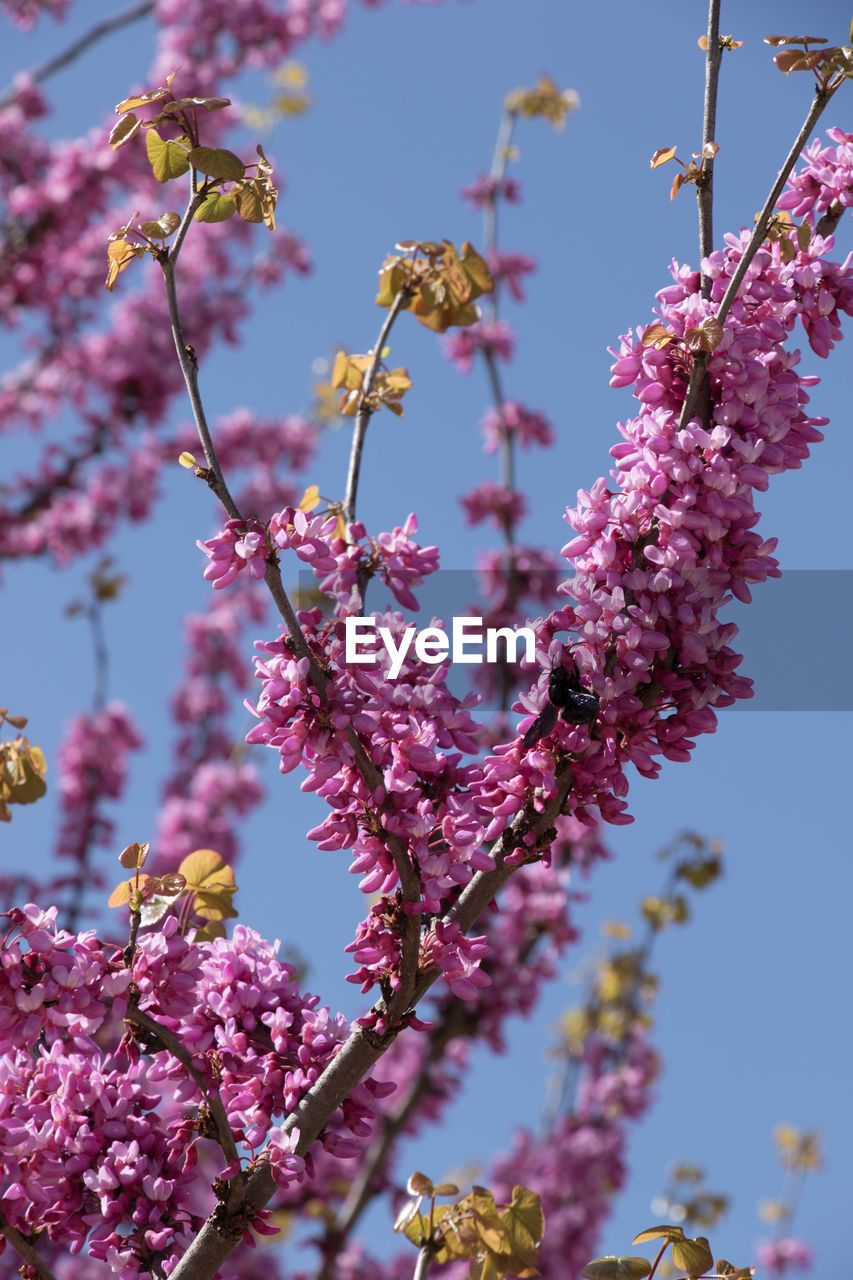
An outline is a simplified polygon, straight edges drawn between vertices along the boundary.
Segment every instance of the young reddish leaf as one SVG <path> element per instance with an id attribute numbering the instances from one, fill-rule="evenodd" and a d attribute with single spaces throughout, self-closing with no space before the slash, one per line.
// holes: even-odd
<path id="1" fill-rule="evenodd" d="M 164 239 L 171 235 L 180 225 L 181 220 L 180 215 L 173 211 L 166 211 L 156 220 L 139 223 L 139 229 L 144 234 L 152 238 Z"/>
<path id="2" fill-rule="evenodd" d="M 226 194 L 215 191 L 209 192 L 201 206 L 195 212 L 194 219 L 199 222 L 215 223 L 224 221 L 233 216 L 236 211 L 235 203 L 230 194 Z"/>
<path id="3" fill-rule="evenodd" d="M 150 842 L 134 842 L 125 847 L 119 856 L 120 865 L 128 869 L 137 869 L 142 867 L 147 860 L 150 849 Z"/>
<path id="4" fill-rule="evenodd" d="M 699 37 L 697 42 L 700 49 L 707 51 L 708 46 L 707 35 L 703 35 Z"/>
<path id="5" fill-rule="evenodd" d="M 154 129 L 150 129 L 146 136 L 146 150 L 155 177 L 158 182 L 163 183 L 187 173 L 189 169 L 188 149 L 179 141 L 164 141 Z"/>
<path id="6" fill-rule="evenodd" d="M 669 148 L 660 148 L 654 153 L 650 161 L 650 167 L 654 169 L 662 165 L 672 159 L 676 153 L 677 147 L 674 146 Z"/>
<path id="7" fill-rule="evenodd" d="M 668 332 L 663 323 L 656 323 L 647 327 L 642 334 L 642 343 L 644 347 L 653 346 L 660 350 L 669 343 L 674 341 L 674 335 Z"/>
<path id="8" fill-rule="evenodd" d="M 245 167 L 236 154 L 228 150 L 202 146 L 198 146 L 191 149 L 188 154 L 189 161 L 196 168 L 206 175 L 220 181 L 234 181 L 244 177 Z"/>
<path id="9" fill-rule="evenodd" d="M 140 120 L 131 112 L 120 119 L 113 127 L 109 136 L 109 142 L 112 149 L 117 149 L 130 140 L 139 130 L 141 126 Z"/>
<path id="10" fill-rule="evenodd" d="M 416 1170 L 408 1179 L 406 1185 L 406 1189 L 409 1194 L 413 1196 L 431 1196 L 435 1191 L 434 1185 L 430 1179 L 425 1175 Z"/>
<path id="11" fill-rule="evenodd" d="M 674 199 L 684 182 L 685 178 L 683 174 L 680 173 L 675 176 L 671 189 L 670 198 L 671 202 Z"/>

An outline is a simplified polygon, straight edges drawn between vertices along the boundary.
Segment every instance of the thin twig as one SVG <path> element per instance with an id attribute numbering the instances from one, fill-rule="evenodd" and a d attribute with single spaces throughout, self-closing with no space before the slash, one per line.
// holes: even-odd
<path id="1" fill-rule="evenodd" d="M 807 116 L 757 219 L 754 231 L 731 280 L 716 315 L 717 321 L 722 324 L 736 298 L 739 288 L 754 257 L 764 240 L 773 210 L 789 176 L 793 169 L 817 122 L 841 81 L 822 88 L 817 88 Z M 710 353 L 700 352 L 695 355 L 687 391 L 679 421 L 679 429 L 685 427 L 694 414 Z"/>
<path id="2" fill-rule="evenodd" d="M 148 1036 L 157 1042 L 180 1062 L 197 1086 L 208 1107 L 216 1132 L 216 1138 L 227 1164 L 239 1163 L 239 1156 L 234 1138 L 221 1097 L 216 1089 L 209 1091 L 209 1086 L 203 1075 L 193 1064 L 191 1056 L 184 1045 L 174 1033 L 139 1008 L 131 1001 L 126 1014 L 126 1020 L 145 1031 Z M 231 1181 L 232 1195 L 241 1193 L 244 1176 L 241 1170 Z M 239 1201 L 235 1197 L 234 1209 Z"/>
<path id="3" fill-rule="evenodd" d="M 145 16 L 155 8 L 154 0 L 143 1 L 97 24 L 81 37 L 68 46 L 64 51 L 28 73 L 28 78 L 38 83 L 43 81 L 66 66 L 103 37 Z M 17 91 L 12 86 L 0 98 L 0 111 L 15 101 Z"/>
<path id="4" fill-rule="evenodd" d="M 281 1125 L 285 1133 L 298 1128 L 300 1135 L 295 1152 L 304 1156 L 338 1107 L 376 1063 L 395 1038 L 397 1028 L 381 1038 L 360 1026 L 355 1029 L 312 1087 Z M 496 863 L 495 870 L 476 873 L 445 918 L 446 923 L 456 922 L 465 933 L 469 930 L 516 869 L 504 862 L 527 833 L 541 839 L 561 811 L 571 785 L 573 764 L 569 761 L 561 765 L 556 776 L 555 794 L 540 814 L 522 810 L 499 838 L 492 851 Z M 239 1232 L 233 1237 L 223 1234 L 220 1221 L 210 1218 L 204 1225 L 172 1272 L 170 1280 L 213 1280 L 217 1272 L 241 1239 Z M 256 1209 L 265 1205 L 277 1190 L 269 1170 L 261 1164 L 248 1180 L 245 1195 Z M 412 1000 L 413 1006 L 439 977 L 439 970 L 434 967 L 419 973 Z M 387 1012 L 383 1000 L 374 1009 L 381 1014 Z"/>
<path id="5" fill-rule="evenodd" d="M 196 189 L 195 169 L 191 169 L 192 195 L 173 246 L 160 260 L 165 282 L 174 344 L 186 386 L 196 427 L 204 453 L 208 471 L 207 482 L 231 519 L 243 521 L 243 517 L 224 479 L 206 417 L 199 387 L 197 361 L 194 349 L 185 339 L 178 304 L 175 273 L 176 260 L 196 210 L 205 198 L 206 186 Z M 296 656 L 308 660 L 311 679 L 321 698 L 325 698 L 328 682 L 306 640 L 284 586 L 278 565 L 271 557 L 266 564 L 265 581 L 287 629 L 291 646 Z M 389 1004 L 388 1015 L 395 1020 L 407 1013 L 417 971 L 420 936 L 419 916 L 407 916 L 402 942 L 400 984 Z M 405 902 L 415 904 L 420 898 L 420 878 L 412 863 L 405 843 L 398 835 L 382 831 L 394 860 Z M 349 726 L 347 734 L 359 770 L 373 795 L 383 786 L 383 779 L 353 728 Z M 374 360 L 365 383 L 364 396 L 369 395 L 378 368 L 384 341 L 405 299 L 405 290 L 396 297 L 382 328 Z M 355 500 L 355 484 L 352 491 L 353 505 Z"/>
<path id="6" fill-rule="evenodd" d="M 0 1211 L 0 1234 L 6 1238 L 19 1255 L 23 1258 L 24 1262 L 34 1269 L 36 1273 L 37 1280 L 57 1280 L 53 1273 L 37 1253 L 30 1240 L 16 1228 L 7 1222 L 4 1216 Z"/>
<path id="7" fill-rule="evenodd" d="M 503 182 L 509 158 L 516 117 L 514 112 L 505 111 L 500 123 L 491 166 L 490 178 L 494 184 Z M 494 190 L 484 206 L 484 250 L 487 256 L 497 248 L 498 218 L 498 201 Z M 497 317 L 497 305 L 494 295 L 489 295 L 484 301 L 487 314 L 490 321 L 494 322 Z"/>
<path id="8" fill-rule="evenodd" d="M 372 391 L 389 334 L 409 291 L 403 287 L 396 295 L 385 318 L 373 351 L 373 360 L 363 381 L 358 411 L 356 415 L 349 463 L 345 497 L 342 509 L 342 517 L 347 525 L 354 521 L 356 500 L 364 441 L 370 418 L 375 410 L 369 405 L 369 397 Z"/>
<path id="9" fill-rule="evenodd" d="M 719 37 L 719 22 L 720 0 L 710 0 L 708 18 L 702 144 L 702 180 L 697 183 L 697 201 L 699 220 L 699 243 L 700 263 L 713 252 L 713 156 L 705 154 L 708 145 L 715 142 L 718 83 L 722 54 Z M 701 287 L 702 296 L 706 301 L 711 299 L 712 279 L 703 275 Z"/>

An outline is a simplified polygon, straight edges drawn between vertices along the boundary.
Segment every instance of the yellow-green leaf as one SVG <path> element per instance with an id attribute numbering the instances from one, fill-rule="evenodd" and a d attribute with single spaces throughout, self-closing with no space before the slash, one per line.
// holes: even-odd
<path id="1" fill-rule="evenodd" d="M 684 1233 L 681 1227 L 671 1225 L 661 1225 L 646 1229 L 640 1233 L 632 1240 L 632 1244 L 636 1244 L 648 1242 L 657 1239 L 665 1239 L 669 1241 L 676 1241 L 684 1239 Z"/>
<path id="2" fill-rule="evenodd" d="M 179 141 L 172 140 L 164 141 L 155 129 L 149 129 L 146 135 L 146 150 L 155 177 L 158 182 L 163 183 L 187 173 L 189 169 L 188 149 Z"/>
<path id="3" fill-rule="evenodd" d="M 240 179 L 244 176 L 245 168 L 237 155 L 229 150 L 202 146 L 198 146 L 191 149 L 188 154 L 189 161 L 196 168 L 208 176 L 220 181 L 234 181 Z"/>
<path id="4" fill-rule="evenodd" d="M 129 903 L 131 899 L 132 894 L 135 894 L 136 890 L 134 883 L 129 881 L 123 881 L 115 887 L 108 900 L 108 906 L 114 908 Z M 147 873 L 142 873 L 138 876 L 140 889 L 149 878 Z"/>
<path id="5" fill-rule="evenodd" d="M 212 191 L 207 194 L 204 201 L 194 214 L 194 219 L 199 222 L 215 223 L 227 220 L 235 214 L 236 208 L 233 198 L 228 194 L 221 193 L 217 191 Z"/>
<path id="6" fill-rule="evenodd" d="M 155 101 L 159 100 L 166 96 L 169 91 L 167 87 L 162 87 L 142 94 L 130 97 L 117 104 L 115 108 L 115 113 L 119 115 Z"/>
<path id="7" fill-rule="evenodd" d="M 200 849 L 192 852 L 183 859 L 177 871 L 185 877 L 190 889 L 210 888 L 215 884 L 234 884 L 233 870 L 227 866 L 219 853 L 211 849 Z"/>
<path id="8" fill-rule="evenodd" d="M 119 237 L 108 244 L 108 274 L 105 284 L 107 290 L 112 291 L 118 276 L 130 263 L 133 259 L 142 256 L 144 249 L 140 246 L 134 246 Z"/>
<path id="9" fill-rule="evenodd" d="M 582 1270 L 581 1275 L 586 1280 L 642 1280 L 651 1273 L 651 1263 L 643 1257 L 622 1256 L 618 1257 L 612 1255 L 593 1260 Z"/>
<path id="10" fill-rule="evenodd" d="M 699 1277 L 713 1266 L 713 1257 L 706 1237 L 698 1237 L 694 1239 L 684 1239 L 673 1243 L 672 1250 L 672 1259 L 676 1267 L 690 1277 Z"/>

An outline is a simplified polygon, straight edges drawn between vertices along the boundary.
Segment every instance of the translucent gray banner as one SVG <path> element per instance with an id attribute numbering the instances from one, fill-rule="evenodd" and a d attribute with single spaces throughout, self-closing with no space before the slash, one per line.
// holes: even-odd
<path id="1" fill-rule="evenodd" d="M 755 697 L 735 703 L 734 711 L 853 711 L 853 676 L 845 667 L 853 633 L 853 570 L 788 570 L 780 577 L 753 587 L 753 601 L 748 606 L 734 599 L 721 610 L 722 621 L 735 621 L 740 631 L 730 646 L 745 656 L 737 672 L 754 680 Z M 364 614 L 391 608 L 403 613 L 418 630 L 426 627 L 438 618 L 451 638 L 453 619 L 487 617 L 490 606 L 483 601 L 478 572 L 470 570 L 441 570 L 413 589 L 421 607 L 417 612 L 402 609 L 378 577 L 370 580 Z M 566 597 L 553 595 L 554 572 L 544 570 L 533 579 L 538 601 L 502 620 L 502 624 L 521 629 L 528 616 L 540 616 L 571 601 Z M 327 612 L 317 593 L 317 580 L 309 573 L 301 572 L 296 592 L 299 608 L 318 604 Z M 460 696 L 470 684 L 477 665 L 454 663 L 447 681 Z M 519 672 L 518 688 L 529 688 L 530 675 Z M 506 586 L 505 578 L 490 575 L 491 585 Z M 469 653 L 478 651 L 476 644 L 466 647 Z"/>

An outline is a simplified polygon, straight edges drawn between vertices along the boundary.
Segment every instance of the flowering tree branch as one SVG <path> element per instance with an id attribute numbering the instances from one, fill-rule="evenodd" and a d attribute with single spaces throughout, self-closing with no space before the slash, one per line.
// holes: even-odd
<path id="1" fill-rule="evenodd" d="M 803 124 L 757 218 L 754 230 L 716 313 L 717 324 L 723 325 L 752 261 L 765 239 L 772 214 L 785 185 L 817 122 L 834 94 L 844 81 L 840 76 L 822 86 L 818 85 L 812 102 Z M 679 429 L 683 429 L 694 416 L 710 354 L 707 350 L 695 353 L 688 386 L 679 420 Z"/>

